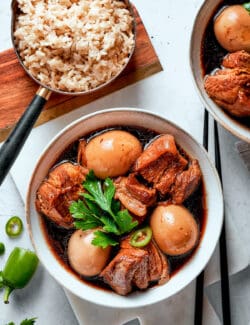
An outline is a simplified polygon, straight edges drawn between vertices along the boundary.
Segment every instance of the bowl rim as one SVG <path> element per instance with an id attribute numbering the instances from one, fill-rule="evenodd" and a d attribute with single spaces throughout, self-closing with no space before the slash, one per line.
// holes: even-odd
<path id="1" fill-rule="evenodd" d="M 242 140 L 246 142 L 250 143 L 250 133 L 250 129 L 246 131 L 246 128 L 240 122 L 236 122 L 235 118 L 231 116 L 226 112 L 212 100 L 208 96 L 207 94 L 202 92 L 200 88 L 196 77 L 195 76 L 194 69 L 193 46 L 195 42 L 195 35 L 197 28 L 197 23 L 200 17 L 205 10 L 207 5 L 209 1 L 214 4 L 213 11 L 218 7 L 221 2 L 221 0 L 215 3 L 213 1 L 215 0 L 204 0 L 199 9 L 195 17 L 192 27 L 189 42 L 189 68 L 192 78 L 193 84 L 202 104 L 209 112 L 216 121 L 224 128 L 232 134 Z M 218 115 L 218 112 L 224 113 L 221 116 Z M 230 126 L 230 119 L 232 124 Z M 206 26 L 203 30 L 205 31 Z M 249 134 L 244 134 L 248 132 Z"/>
<path id="2" fill-rule="evenodd" d="M 216 169 L 209 157 L 208 153 L 198 141 L 194 139 L 194 137 L 177 125 L 159 114 L 148 111 L 144 109 L 136 108 L 129 108 L 124 107 L 118 108 L 107 109 L 84 115 L 72 122 L 55 135 L 43 150 L 36 164 L 29 182 L 25 204 L 26 224 L 33 247 L 42 264 L 49 273 L 59 284 L 72 293 L 82 299 L 101 306 L 106 307 L 125 309 L 130 309 L 152 305 L 169 298 L 185 288 L 189 284 L 199 275 L 206 266 L 215 250 L 222 228 L 224 216 L 224 206 L 221 182 Z M 103 114 L 111 113 L 113 112 L 132 112 L 145 114 L 158 119 L 178 130 L 184 133 L 186 137 L 190 139 L 204 155 L 206 162 L 213 174 L 219 195 L 218 202 L 219 209 L 218 216 L 218 227 L 214 237 L 215 239 L 210 247 L 209 253 L 203 259 L 205 262 L 199 264 L 199 268 L 189 277 L 188 281 L 177 288 L 174 293 L 164 296 L 159 297 L 154 295 L 153 299 L 143 299 L 143 302 L 135 303 L 136 295 L 139 293 L 135 293 L 132 300 L 127 300 L 134 294 L 127 296 L 121 296 L 113 292 L 105 292 L 105 295 L 114 297 L 115 294 L 116 303 L 114 305 L 114 301 L 113 297 L 110 303 L 109 299 L 96 299 L 98 295 L 90 299 L 80 294 L 73 288 L 66 284 L 46 265 L 46 261 L 41 256 L 38 248 L 38 244 L 35 240 L 33 235 L 31 223 L 31 198 L 32 194 L 31 192 L 33 179 L 40 164 L 46 155 L 48 150 L 52 147 L 63 134 L 77 125 L 90 118 Z M 141 293 L 144 295 L 150 290 L 154 290 L 164 286 L 156 286 Z M 75 278 L 72 274 L 64 268 L 69 277 Z M 197 250 L 196 252 L 187 263 L 188 265 L 197 253 Z M 203 236 L 198 247 L 199 249 L 200 244 L 204 238 Z M 99 289 L 94 288 L 95 292 Z M 60 267 L 63 268 L 63 267 L 60 263 Z M 85 286 L 89 286 L 86 283 Z"/>

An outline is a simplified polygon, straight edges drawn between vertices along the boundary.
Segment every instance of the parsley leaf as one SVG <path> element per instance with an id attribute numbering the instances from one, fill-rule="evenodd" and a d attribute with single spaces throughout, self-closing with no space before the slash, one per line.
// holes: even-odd
<path id="1" fill-rule="evenodd" d="M 88 209 L 88 208 L 84 202 L 80 200 L 76 201 L 78 202 L 74 202 L 70 205 L 69 210 L 73 217 L 73 218 L 78 219 L 86 219 L 87 216 L 91 216 L 90 217 L 93 215 L 92 211 Z"/>
<path id="2" fill-rule="evenodd" d="M 116 234 L 117 235 L 121 234 L 120 233 L 119 229 L 118 229 L 116 224 L 112 218 L 108 216 L 105 215 L 100 218 L 100 219 L 103 223 L 104 225 L 103 229 L 107 232 Z"/>
<path id="3" fill-rule="evenodd" d="M 81 221 L 76 221 L 74 222 L 74 226 L 78 229 L 82 229 L 84 232 L 84 230 L 93 229 L 97 227 L 102 225 L 102 223 L 95 220 L 83 220 Z"/>
<path id="4" fill-rule="evenodd" d="M 76 201 L 78 202 L 73 202 L 70 206 L 69 210 L 73 217 L 74 218 L 78 220 L 74 222 L 75 227 L 78 229 L 86 230 L 95 228 L 102 225 L 101 221 L 97 215 L 99 213 L 99 209 L 97 209 L 94 205 L 88 201 L 84 202 L 80 200 Z"/>
<path id="5" fill-rule="evenodd" d="M 95 236 L 92 243 L 97 246 L 106 247 L 109 245 L 116 245 L 118 244 L 117 240 L 112 237 L 119 236 L 129 232 L 138 225 L 138 221 L 134 221 L 128 210 L 120 210 L 120 202 L 114 199 L 115 191 L 115 186 L 113 182 L 110 178 L 106 178 L 103 182 L 97 178 L 92 169 L 86 177 L 86 179 L 83 183 L 84 192 L 79 194 L 83 197 L 83 200 L 79 200 L 71 203 L 69 210 L 75 220 L 74 224 L 77 229 L 87 230 L 99 227 L 103 228 L 99 231 L 94 232 Z"/>
<path id="6" fill-rule="evenodd" d="M 106 178 L 103 184 L 103 187 L 101 181 L 96 178 L 92 169 L 87 176 L 86 179 L 87 180 L 83 183 L 83 187 L 89 192 L 87 193 L 83 193 L 82 195 L 85 199 L 90 201 L 91 202 L 95 202 L 102 210 L 106 212 L 112 216 L 115 221 L 116 218 L 116 214 L 118 206 L 120 207 L 113 198 L 115 193 L 115 187 L 112 180 L 110 178 Z M 116 210 L 114 211 L 112 210 L 112 206 Z"/>
<path id="7" fill-rule="evenodd" d="M 30 319 L 26 319 L 22 321 L 21 321 L 20 325 L 34 325 L 36 321 L 37 317 L 35 317 Z M 9 322 L 9 323 L 5 325 L 15 325 L 15 323 L 13 322 Z"/>
<path id="8" fill-rule="evenodd" d="M 137 221 L 133 221 L 132 216 L 129 214 L 128 210 L 120 210 L 117 214 L 118 217 L 117 220 L 118 225 L 121 232 L 122 233 L 130 232 L 130 231 L 138 225 L 138 223 Z"/>
<path id="9" fill-rule="evenodd" d="M 90 193 L 83 193 L 83 196 L 88 199 L 94 202 L 103 210 L 107 212 L 110 212 L 110 200 L 113 199 L 109 197 L 109 192 L 111 195 L 113 191 L 109 191 L 111 190 L 106 187 L 105 192 L 105 194 L 103 193 L 101 181 L 98 180 L 95 176 L 93 171 L 90 171 L 86 178 L 86 180 L 83 184 L 83 187 Z M 112 182 L 112 186 L 114 187 L 113 182 L 110 180 Z"/>
<path id="10" fill-rule="evenodd" d="M 104 197 L 108 205 L 108 208 L 111 209 L 111 207 L 113 199 L 115 192 L 115 187 L 112 180 L 110 178 L 106 178 L 104 182 L 104 187 L 103 185 L 104 191 Z"/>
<path id="11" fill-rule="evenodd" d="M 248 12 L 250 15 L 250 2 L 246 3 L 244 3 L 243 6 Z"/>
<path id="12" fill-rule="evenodd" d="M 114 246 L 118 245 L 118 242 L 108 235 L 107 233 L 98 230 L 94 232 L 95 237 L 94 238 L 92 241 L 92 244 L 96 246 L 101 246 L 99 247 L 105 248 L 109 246 Z"/>
<path id="13" fill-rule="evenodd" d="M 121 204 L 120 205 L 120 201 L 113 199 L 111 204 L 111 208 L 114 213 L 117 214 L 119 212 Z"/>
<path id="14" fill-rule="evenodd" d="M 21 325 L 34 325 L 36 321 L 37 317 L 29 319 L 27 319 L 23 320 L 20 324 Z"/>

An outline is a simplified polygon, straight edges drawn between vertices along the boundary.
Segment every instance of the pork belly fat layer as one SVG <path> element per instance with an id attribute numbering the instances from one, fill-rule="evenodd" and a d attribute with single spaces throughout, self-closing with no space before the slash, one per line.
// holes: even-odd
<path id="1" fill-rule="evenodd" d="M 53 169 L 50 172 L 47 179 L 44 180 L 38 189 L 37 194 L 36 203 L 35 201 L 37 210 L 45 215 L 59 226 L 66 228 L 73 228 L 73 219 L 69 212 L 69 207 L 72 202 L 79 199 L 79 192 L 83 192 L 82 184 L 88 171 L 87 169 L 79 165 L 76 165 L 69 162 L 65 162 L 57 166 Z"/>
<path id="2" fill-rule="evenodd" d="M 226 110 L 229 113 L 237 117 L 250 117 L 250 54 L 245 51 L 238 51 L 227 55 L 224 59 L 222 63 L 224 69 L 219 69 L 213 74 L 206 77 L 204 84 L 205 89 L 208 94 L 217 104 L 219 106 Z"/>
<path id="3" fill-rule="evenodd" d="M 146 246 L 142 248 L 136 248 L 131 246 L 129 241 L 131 237 L 128 237 L 121 242 L 121 248 L 119 252 L 100 274 L 104 281 L 116 292 L 121 295 L 126 295 L 132 291 L 134 287 L 141 289 L 145 289 L 149 286 L 151 282 L 157 282 L 160 284 L 166 283 L 169 279 L 169 267 L 167 259 L 160 251 L 154 242 L 152 241 Z"/>

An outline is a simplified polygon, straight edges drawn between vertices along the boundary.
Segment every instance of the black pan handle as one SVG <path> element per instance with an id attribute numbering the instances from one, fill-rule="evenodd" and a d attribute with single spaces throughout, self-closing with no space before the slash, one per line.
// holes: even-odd
<path id="1" fill-rule="evenodd" d="M 24 144 L 41 112 L 51 93 L 51 91 L 45 88 L 40 87 L 35 96 L 18 122 L 0 149 L 0 186 L 16 159 Z"/>

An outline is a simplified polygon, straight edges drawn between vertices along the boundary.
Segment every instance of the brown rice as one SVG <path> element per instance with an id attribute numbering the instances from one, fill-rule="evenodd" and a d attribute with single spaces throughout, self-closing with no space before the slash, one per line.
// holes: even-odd
<path id="1" fill-rule="evenodd" d="M 133 19 L 125 3 L 119 0 L 17 0 L 21 13 L 17 16 L 14 35 L 17 49 L 24 64 L 32 75 L 43 84 L 52 88 L 72 92 L 88 91 L 105 83 L 118 74 L 126 64 L 134 46 Z"/>

